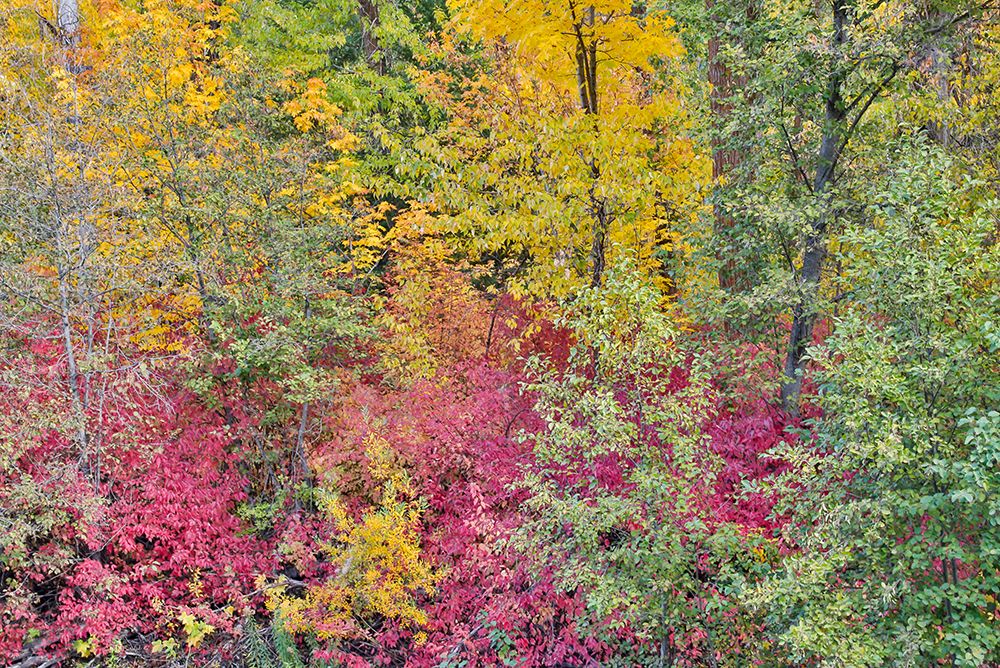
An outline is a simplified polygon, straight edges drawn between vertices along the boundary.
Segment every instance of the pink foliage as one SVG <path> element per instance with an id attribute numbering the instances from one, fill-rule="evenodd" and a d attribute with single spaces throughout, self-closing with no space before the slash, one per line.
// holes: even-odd
<path id="1" fill-rule="evenodd" d="M 222 632 L 232 629 L 231 615 L 218 613 L 225 605 L 233 605 L 235 613 L 249 608 L 255 574 L 273 570 L 271 546 L 245 534 L 243 523 L 232 512 L 245 497 L 246 479 L 238 472 L 238 461 L 220 418 L 204 410 L 189 393 L 169 384 L 167 396 L 145 392 L 140 384 L 126 376 L 105 387 L 101 405 L 88 414 L 91 433 L 101 433 L 100 453 L 89 452 L 91 474 L 101 476 L 96 484 L 78 471 L 79 445 L 67 434 L 53 428 L 37 434 L 14 469 L 5 470 L 0 502 L 6 507 L 30 501 L 39 505 L 35 512 L 54 519 L 54 525 L 26 545 L 32 556 L 7 576 L 24 581 L 27 591 L 17 605 L 1 604 L 0 655 L 15 656 L 23 643 L 38 635 L 47 654 L 64 655 L 74 641 L 89 641 L 89 652 L 106 652 L 115 639 L 158 632 L 162 637 L 181 611 L 198 611 L 198 618 L 216 626 Z M 49 379 L 60 366 L 58 349 L 33 345 L 30 356 L 18 358 L 26 371 Z M 23 404 L 51 404 L 58 388 L 30 381 L 24 386 L 34 388 Z M 43 498 L 18 498 L 18 491 L 30 480 L 51 494 Z M 63 555 L 57 571 L 47 566 L 46 554 Z"/>
<path id="2" fill-rule="evenodd" d="M 263 614 L 256 578 L 286 572 L 310 585 L 331 575 L 320 545 L 334 535 L 320 515 L 290 504 L 276 516 L 273 530 L 257 536 L 235 513 L 239 504 L 249 501 L 248 453 L 266 407 L 281 399 L 280 387 L 265 377 L 236 392 L 236 384 L 219 383 L 209 402 L 192 394 L 168 373 L 154 389 L 141 376 L 124 374 L 105 388 L 101 407 L 88 416 L 92 428 L 103 435 L 97 485 L 78 468 L 79 446 L 53 423 L 24 441 L 14 465 L 0 470 L 0 510 L 43 513 L 53 521 L 21 547 L 30 553 L 0 569 L 5 579 L 22 584 L 0 598 L 0 661 L 17 655 L 25 643 L 37 639 L 36 652 L 66 657 L 75 641 L 89 640 L 92 652 L 105 653 L 118 638 L 147 647 L 152 639 L 181 638 L 176 619 L 186 612 L 215 627 L 209 647 L 232 645 L 245 614 Z M 524 378 L 507 344 L 531 318 L 523 306 L 505 298 L 498 306 L 490 358 L 467 360 L 405 390 L 388 388 L 375 373 L 358 373 L 321 410 L 316 407 L 308 460 L 314 472 L 336 471 L 339 490 L 355 512 L 379 494 L 378 483 L 368 478 L 363 441 L 373 430 L 388 441 L 426 503 L 421 543 L 426 559 L 446 574 L 434 594 L 419 602 L 429 618 L 426 641 L 416 642 L 414 631 L 377 619 L 369 642 L 319 648 L 315 657 L 328 656 L 348 665 L 405 665 L 420 668 L 463 661 L 470 666 L 496 666 L 508 652 L 523 666 L 593 665 L 611 655 L 615 649 L 582 629 L 583 592 L 562 592 L 547 573 L 530 573 L 518 557 L 497 547 L 519 526 L 525 492 L 516 485 L 524 468 L 532 465 L 530 446 L 515 438 L 519 431 L 541 428 L 531 398 L 520 391 Z M 718 409 L 705 427 L 722 466 L 713 488 L 700 490 L 705 515 L 756 532 L 773 530 L 770 499 L 762 493 L 742 494 L 743 480 L 764 480 L 782 467 L 764 454 L 786 436 L 784 415 L 761 399 Z M 15 412 L 43 405 L 66 418 L 65 366 L 55 343 L 35 341 L 10 364 L 20 365 L 28 395 L 0 385 L 5 410 Z M 522 344 L 522 352 L 543 352 L 563 366 L 571 343 L 568 333 L 544 322 Z M 606 489 L 625 491 L 624 462 L 609 458 L 592 471 Z M 233 364 L 223 358 L 209 370 L 216 379 L 233 377 Z M 674 390 L 687 384 L 686 371 L 674 368 L 669 382 Z M 701 639 L 676 639 L 698 653 Z M 627 627 L 618 641 L 630 643 Z M 28 494 L 28 481 L 39 491 Z"/>

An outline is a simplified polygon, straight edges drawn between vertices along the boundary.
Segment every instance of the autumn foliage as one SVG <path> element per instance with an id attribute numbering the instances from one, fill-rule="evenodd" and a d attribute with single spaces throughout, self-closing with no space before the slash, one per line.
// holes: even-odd
<path id="1" fill-rule="evenodd" d="M 997 117 L 993 8 L 856 2 L 706 9 L 731 39 L 721 50 L 701 7 L 627 1 L 145 0 L 13 0 L 0 9 L 0 664 L 21 668 L 69 666 L 413 667 L 700 666 L 993 666 L 998 659 L 997 431 L 996 162 L 987 119 Z M 733 80 L 722 93 L 700 82 L 705 54 Z M 713 149 L 740 162 L 712 183 Z"/>

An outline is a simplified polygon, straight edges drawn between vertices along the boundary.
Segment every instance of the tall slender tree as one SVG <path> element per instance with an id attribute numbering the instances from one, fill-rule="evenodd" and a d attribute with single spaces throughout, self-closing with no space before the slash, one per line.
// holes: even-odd
<path id="1" fill-rule="evenodd" d="M 801 8 L 816 32 L 802 33 L 801 51 L 790 60 L 783 60 L 793 68 L 798 63 L 800 80 L 789 87 L 780 81 L 788 75 L 771 65 L 771 84 L 780 91 L 773 102 L 778 133 L 792 176 L 811 204 L 801 210 L 806 221 L 796 233 L 795 248 L 784 247 L 793 283 L 791 302 L 792 322 L 784 360 L 785 380 L 780 391 L 785 409 L 797 414 L 807 355 L 817 317 L 821 310 L 821 283 L 831 234 L 849 206 L 840 196 L 845 159 L 855 134 L 872 109 L 894 86 L 901 72 L 912 70 L 918 56 L 930 41 L 952 33 L 960 22 L 981 13 L 985 6 L 970 1 L 943 20 L 904 3 L 887 5 L 856 0 L 834 0 L 828 4 L 816 4 Z M 816 113 L 813 122 L 817 130 L 813 138 L 801 129 L 793 136 L 782 119 L 785 106 L 794 108 L 797 115 Z M 778 49 L 765 50 L 764 59 L 773 57 Z"/>
<path id="2" fill-rule="evenodd" d="M 732 239 L 736 222 L 721 196 L 726 184 L 743 165 L 747 148 L 743 145 L 734 128 L 734 106 L 752 103 L 754 96 L 748 87 L 748 74 L 738 69 L 741 64 L 731 62 L 730 52 L 744 52 L 749 49 L 753 26 L 760 13 L 760 0 L 706 0 L 706 10 L 709 21 L 709 36 L 707 42 L 707 70 L 709 86 L 710 124 L 712 151 L 712 177 L 717 193 L 713 207 L 714 225 L 713 233 L 723 244 Z M 749 277 L 733 254 L 724 250 L 719 255 L 720 266 L 718 279 L 720 287 L 728 290 L 746 288 Z"/>

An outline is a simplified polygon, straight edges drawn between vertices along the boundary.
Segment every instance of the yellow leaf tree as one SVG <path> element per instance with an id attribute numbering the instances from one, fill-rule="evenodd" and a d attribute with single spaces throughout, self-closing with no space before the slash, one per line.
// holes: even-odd
<path id="1" fill-rule="evenodd" d="M 645 268 L 661 278 L 661 287 L 671 288 L 670 257 L 675 245 L 674 225 L 695 212 L 698 187 L 707 177 L 707 163 L 685 136 L 687 125 L 682 96 L 659 64 L 669 63 L 683 52 L 667 15 L 634 11 L 631 2 L 617 1 L 582 3 L 575 0 L 538 0 L 514 2 L 455 0 L 451 28 L 420 81 L 427 95 L 450 113 L 445 128 L 418 141 L 419 149 L 430 158 L 434 197 L 450 214 L 444 217 L 444 229 L 468 241 L 472 254 L 481 258 L 528 256 L 533 262 L 510 287 L 541 295 L 562 295 L 583 284 L 600 285 L 607 261 L 625 250 L 636 251 Z M 488 62 L 477 75 L 461 76 L 463 62 L 485 56 Z M 470 55 L 469 38 L 483 42 L 483 52 Z"/>

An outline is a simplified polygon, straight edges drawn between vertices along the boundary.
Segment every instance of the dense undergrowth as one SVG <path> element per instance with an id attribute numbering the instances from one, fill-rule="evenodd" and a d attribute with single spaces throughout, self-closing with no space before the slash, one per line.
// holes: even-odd
<path id="1" fill-rule="evenodd" d="M 0 7 L 0 664 L 21 668 L 160 666 L 309 667 L 942 667 L 1000 666 L 1000 298 L 998 9 L 991 2 L 872 0 L 678 2 L 618 0 L 59 0 L 9 0 Z"/>

